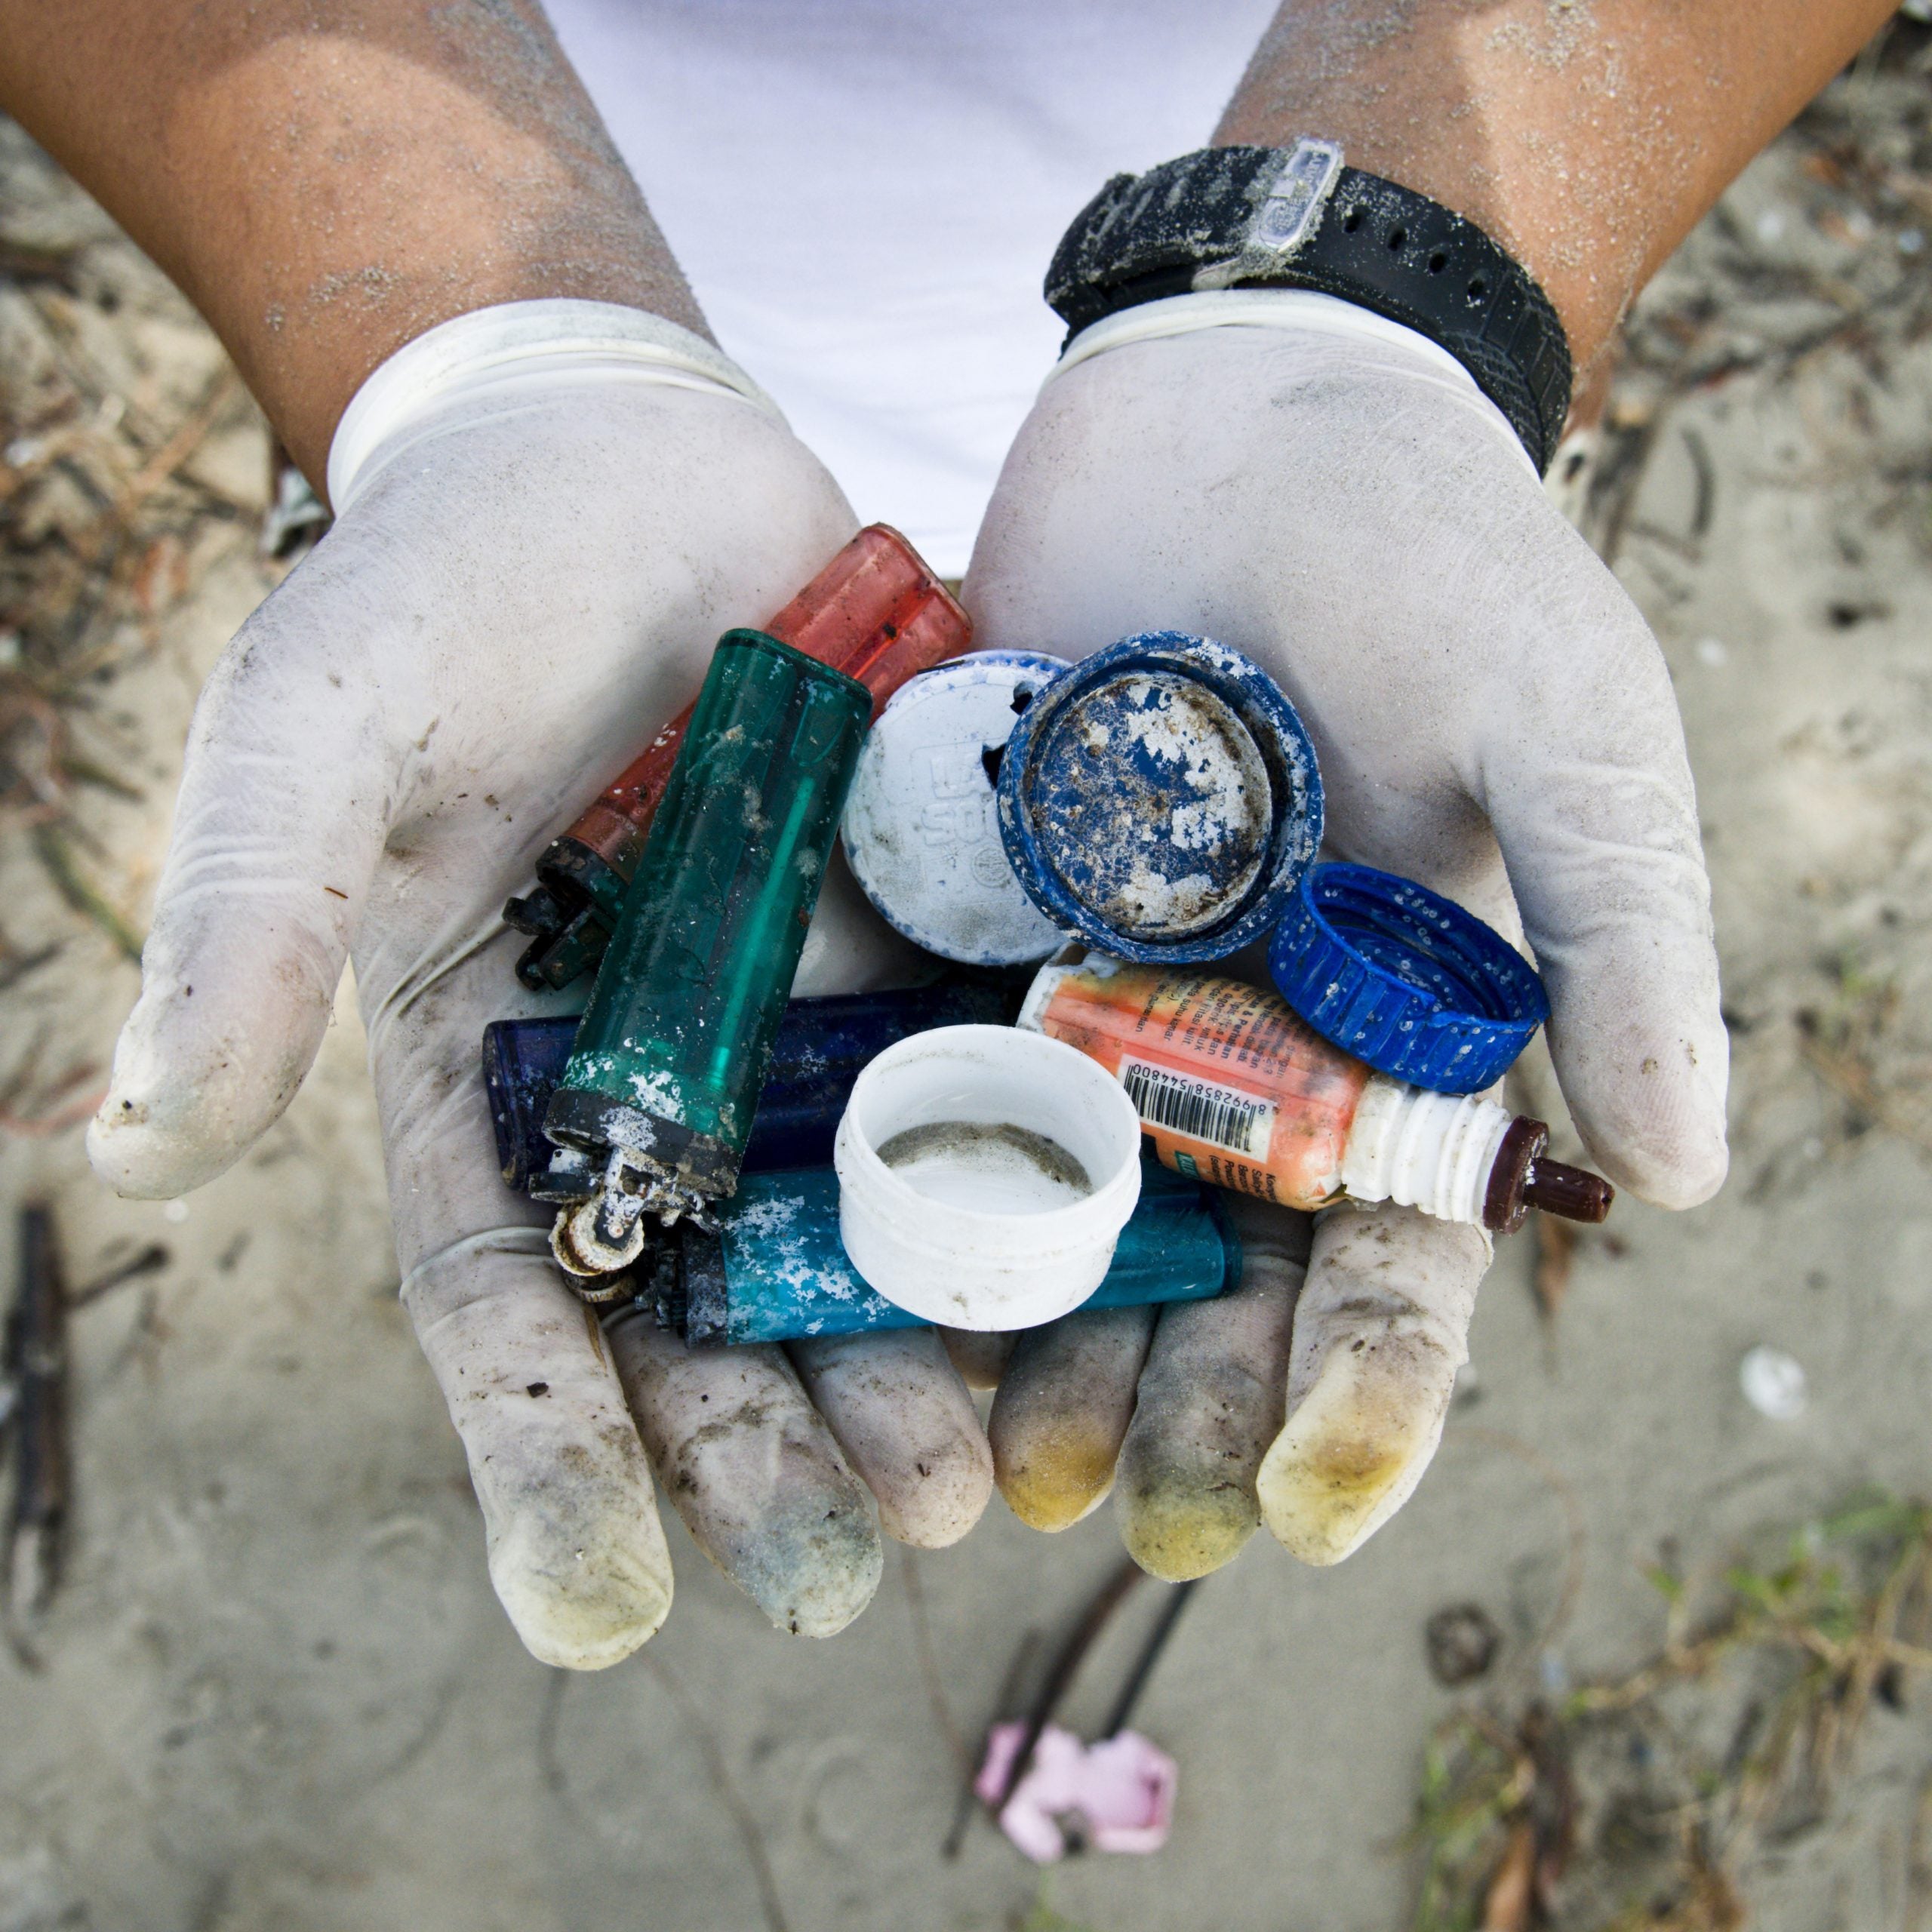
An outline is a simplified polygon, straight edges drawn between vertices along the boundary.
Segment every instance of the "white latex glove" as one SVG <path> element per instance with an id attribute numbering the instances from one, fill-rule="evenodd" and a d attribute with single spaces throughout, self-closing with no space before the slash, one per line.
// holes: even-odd
<path id="1" fill-rule="evenodd" d="M 542 301 L 479 312 L 429 331 L 377 371 L 343 416 L 331 456 L 335 527 L 236 636 L 200 699 L 137 1005 L 88 1145 L 97 1170 L 125 1194 L 171 1197 L 219 1174 L 280 1115 L 312 1063 L 349 955 L 369 1032 L 406 1306 L 464 1443 L 488 1533 L 491 1579 L 525 1644 L 546 1663 L 587 1669 L 616 1661 L 652 1634 L 669 1608 L 672 1577 L 646 1454 L 697 1540 L 781 1628 L 826 1635 L 857 1614 L 881 1574 L 879 1530 L 931 1546 L 963 1534 L 989 1493 L 990 1460 L 967 1393 L 931 1334 L 785 1354 L 771 1347 L 698 1353 L 635 1321 L 601 1334 L 546 1254 L 543 1211 L 502 1184 L 479 1070 L 485 1023 L 543 1008 L 514 979 L 519 938 L 500 923 L 505 897 L 528 886 L 537 853 L 696 691 L 721 631 L 768 618 L 850 537 L 855 521 L 836 488 L 766 400 L 708 343 L 651 316 L 602 304 Z M 800 974 L 801 992 L 877 984 L 891 941 L 851 888 L 828 887 Z"/>
<path id="2" fill-rule="evenodd" d="M 1331 297 L 1296 291 L 1227 292 L 1149 303 L 1084 331 L 1046 386 L 1008 457 L 967 580 L 980 645 L 1081 655 L 1133 632 L 1170 627 L 1217 638 L 1254 657 L 1283 685 L 1314 735 L 1327 794 L 1329 854 L 1420 879 L 1528 943 L 1552 998 L 1549 1044 L 1571 1112 L 1598 1165 L 1623 1189 L 1673 1208 L 1708 1198 L 1724 1177 L 1727 1054 L 1695 801 L 1678 714 L 1663 657 L 1629 598 L 1550 504 L 1508 423 L 1457 363 L 1423 337 Z M 1029 1518 L 1054 1527 L 1097 1500 L 1124 1435 L 1120 1500 L 1128 1546 L 1158 1574 L 1193 1575 L 1227 1560 L 1260 1518 L 1300 1557 L 1324 1564 L 1348 1555 L 1408 1497 L 1438 1442 L 1490 1244 L 1482 1233 L 1395 1208 L 1342 1208 L 1318 1217 L 1303 1287 L 1289 1217 L 1251 1235 L 1248 1280 L 1240 1296 L 1148 1318 L 1069 1318 L 1066 1333 L 1022 1340 L 992 1425 L 1002 1487 Z"/>

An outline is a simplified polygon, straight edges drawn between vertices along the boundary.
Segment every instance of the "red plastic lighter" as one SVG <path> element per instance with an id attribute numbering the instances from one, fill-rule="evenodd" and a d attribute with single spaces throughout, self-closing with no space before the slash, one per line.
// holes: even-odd
<path id="1" fill-rule="evenodd" d="M 908 678 L 969 648 L 972 626 L 965 613 L 900 533 L 881 524 L 864 528 L 764 628 L 767 634 L 860 680 L 872 694 L 875 715 Z M 506 922 L 534 938 L 517 967 L 519 978 L 535 991 L 565 986 L 597 963 L 618 915 L 692 715 L 686 706 L 539 860 L 537 890 L 506 905 Z"/>

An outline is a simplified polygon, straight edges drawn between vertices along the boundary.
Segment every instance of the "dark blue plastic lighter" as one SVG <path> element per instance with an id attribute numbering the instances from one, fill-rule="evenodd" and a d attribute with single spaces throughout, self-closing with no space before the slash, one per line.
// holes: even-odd
<path id="1" fill-rule="evenodd" d="M 743 1161 L 746 1172 L 808 1167 L 829 1161 L 837 1124 L 857 1075 L 872 1057 L 903 1037 L 935 1027 L 965 1023 L 999 1023 L 1011 1017 L 1006 1000 L 989 986 L 954 983 L 920 988 L 792 1000 L 780 1023 Z M 543 1201 L 580 1197 L 589 1183 L 587 1164 L 549 1141 L 542 1129 L 546 1109 L 571 1057 L 580 1022 L 573 1016 L 500 1020 L 485 1026 L 482 1064 L 501 1168 L 506 1183 Z"/>

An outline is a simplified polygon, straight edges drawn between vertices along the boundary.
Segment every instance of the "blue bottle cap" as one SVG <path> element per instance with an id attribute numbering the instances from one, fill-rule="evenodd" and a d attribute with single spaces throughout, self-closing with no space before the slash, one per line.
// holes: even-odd
<path id="1" fill-rule="evenodd" d="M 1143 964 L 1186 963 L 1223 958 L 1273 926 L 1320 844 L 1323 792 L 1312 745 L 1293 706 L 1263 672 L 1241 654 L 1210 640 L 1168 631 L 1132 636 L 1072 666 L 1040 694 L 1017 724 L 1006 746 L 998 785 L 1000 830 L 1014 872 L 1045 916 L 1112 956 Z"/>
<path id="2" fill-rule="evenodd" d="M 1500 934 L 1459 906 L 1413 881 L 1363 866 L 1333 863 L 1312 867 L 1303 878 L 1269 946 L 1269 971 L 1282 997 L 1315 1032 L 1383 1073 L 1430 1090 L 1459 1094 L 1478 1091 L 1502 1076 L 1549 1014 L 1549 1000 L 1536 971 Z"/>
<path id="3" fill-rule="evenodd" d="M 1034 699 L 1068 667 L 1066 660 L 1029 651 L 985 651 L 956 658 L 910 679 L 895 693 L 873 725 L 860 756 L 841 831 L 851 872 L 874 906 L 903 935 L 940 957 L 980 966 L 1002 966 L 1040 961 L 1064 943 L 1064 935 L 1035 906 L 1015 878 L 999 835 L 993 779 L 1011 731 Z"/>

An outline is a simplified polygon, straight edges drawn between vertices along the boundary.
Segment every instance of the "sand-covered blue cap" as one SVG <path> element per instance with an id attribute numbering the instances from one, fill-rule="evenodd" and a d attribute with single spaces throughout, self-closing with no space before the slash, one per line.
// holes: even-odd
<path id="1" fill-rule="evenodd" d="M 1018 721 L 1004 751 L 998 785 L 1000 834 L 1020 884 L 1047 918 L 1114 957 L 1152 964 L 1224 958 L 1274 925 L 1320 844 L 1323 815 L 1321 786 L 1312 743 L 1291 703 L 1259 667 L 1227 646 L 1184 633 L 1160 631 L 1132 636 L 1075 664 L 1041 692 Z"/>
<path id="2" fill-rule="evenodd" d="M 1549 1015 L 1549 1000 L 1537 973 L 1502 935 L 1458 905 L 1411 881 L 1364 866 L 1332 863 L 1312 867 L 1301 879 L 1269 947 L 1269 969 L 1280 994 L 1315 1032 L 1386 1075 L 1448 1094 L 1477 1092 L 1502 1076 Z"/>

